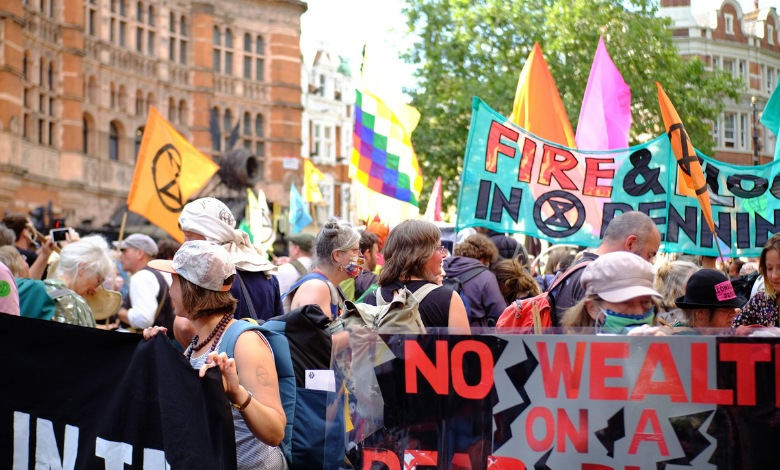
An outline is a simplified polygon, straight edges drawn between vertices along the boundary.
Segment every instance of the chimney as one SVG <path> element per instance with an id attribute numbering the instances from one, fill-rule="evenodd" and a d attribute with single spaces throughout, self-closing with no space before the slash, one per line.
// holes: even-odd
<path id="1" fill-rule="evenodd" d="M 759 10 L 759 2 L 758 0 L 754 0 L 754 4 L 755 10 Z"/>

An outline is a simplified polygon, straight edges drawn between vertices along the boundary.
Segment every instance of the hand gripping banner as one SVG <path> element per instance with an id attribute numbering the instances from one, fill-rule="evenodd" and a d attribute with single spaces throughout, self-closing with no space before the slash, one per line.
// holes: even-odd
<path id="1" fill-rule="evenodd" d="M 516 126 L 475 97 L 458 204 L 457 229 L 480 225 L 501 232 L 522 233 L 557 243 L 598 246 L 609 221 L 623 212 L 637 210 L 648 214 L 657 225 L 662 237 L 661 251 L 718 256 L 711 230 L 697 200 L 681 189 L 678 179 L 682 177 L 668 136 L 664 134 L 644 144 L 621 150 L 592 152 L 566 148 L 543 140 Z M 780 161 L 753 167 L 736 166 L 709 158 L 696 151 L 706 179 L 715 229 L 724 255 L 757 256 L 772 233 L 780 232 Z"/>

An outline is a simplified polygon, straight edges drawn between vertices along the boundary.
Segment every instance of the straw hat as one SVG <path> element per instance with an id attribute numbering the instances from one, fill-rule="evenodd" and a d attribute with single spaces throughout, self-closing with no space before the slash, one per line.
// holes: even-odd
<path id="1" fill-rule="evenodd" d="M 111 290 L 107 290 L 101 285 L 96 293 L 88 296 L 83 296 L 84 299 L 90 307 L 95 320 L 104 320 L 109 318 L 117 312 L 121 306 L 122 298 L 121 293 Z"/>

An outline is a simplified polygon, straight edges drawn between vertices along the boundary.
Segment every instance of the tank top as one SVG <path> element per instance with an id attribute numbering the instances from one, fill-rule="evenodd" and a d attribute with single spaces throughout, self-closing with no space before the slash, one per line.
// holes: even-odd
<path id="1" fill-rule="evenodd" d="M 241 414 L 236 408 L 231 406 L 231 409 L 235 431 L 237 462 L 237 470 L 286 470 L 287 466 L 283 451 L 278 447 L 272 447 L 262 442 L 253 435 L 244 420 Z M 197 370 L 205 364 L 209 351 L 198 357 L 190 357 L 190 365 Z M 268 346 L 268 343 L 264 336 L 255 330 L 257 333 Z M 224 336 L 222 336 L 214 350 L 218 350 Z"/>

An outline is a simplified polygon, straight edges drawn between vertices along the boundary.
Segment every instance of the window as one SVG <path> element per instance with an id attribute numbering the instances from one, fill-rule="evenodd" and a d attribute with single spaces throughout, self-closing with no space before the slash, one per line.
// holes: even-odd
<path id="1" fill-rule="evenodd" d="M 109 38 L 110 42 L 115 42 L 115 19 L 111 17 L 110 21 L 110 25 Z"/>
<path id="2" fill-rule="evenodd" d="M 169 19 L 169 30 L 170 32 L 175 33 L 176 31 L 176 27 L 175 16 L 173 12 L 170 12 Z"/>
<path id="3" fill-rule="evenodd" d="M 258 137 L 262 137 L 264 136 L 263 127 L 263 116 L 259 113 L 256 118 L 255 125 L 255 135 Z"/>
<path id="4" fill-rule="evenodd" d="M 184 65 L 188 62 L 186 61 L 187 55 L 187 42 L 182 40 L 181 42 L 180 40 L 180 64 Z"/>
<path id="5" fill-rule="evenodd" d="M 116 105 L 116 91 L 115 86 L 113 82 L 111 82 L 110 85 L 110 109 L 114 109 Z"/>
<path id="6" fill-rule="evenodd" d="M 264 59 L 257 59 L 256 64 L 256 81 L 264 81 Z"/>
<path id="7" fill-rule="evenodd" d="M 233 54 L 232 50 L 233 46 L 233 38 L 231 30 L 227 29 L 225 33 L 225 64 L 224 75 L 233 75 Z"/>
<path id="8" fill-rule="evenodd" d="M 251 135 L 252 130 L 251 129 L 251 116 L 249 112 L 245 112 L 244 114 L 243 121 L 243 134 L 246 135 Z"/>
<path id="9" fill-rule="evenodd" d="M 50 62 L 48 68 L 48 86 L 49 90 L 53 90 L 53 67 L 54 67 L 52 62 Z"/>
<path id="10" fill-rule="evenodd" d="M 143 139 L 144 127 L 143 125 L 136 130 L 135 135 L 135 157 L 136 161 L 137 161 Z"/>
<path id="11" fill-rule="evenodd" d="M 180 19 L 180 32 L 181 36 L 186 37 L 187 35 L 186 19 L 183 15 Z"/>
<path id="12" fill-rule="evenodd" d="M 90 8 L 89 10 L 88 19 L 88 34 L 94 36 L 95 34 L 95 19 L 96 13 L 94 9 Z"/>
<path id="13" fill-rule="evenodd" d="M 739 75 L 742 80 L 747 84 L 749 82 L 748 78 L 746 74 L 746 70 L 747 70 L 745 61 L 740 61 L 739 64 Z"/>
<path id="14" fill-rule="evenodd" d="M 136 19 L 138 23 L 143 22 L 143 16 L 144 8 L 142 3 L 138 1 L 136 11 Z"/>
<path id="15" fill-rule="evenodd" d="M 89 128 L 88 123 L 86 118 L 87 117 L 83 118 L 83 123 L 82 138 L 83 140 L 82 145 L 82 149 L 84 154 L 88 154 L 89 146 L 88 147 Z"/>
<path id="16" fill-rule="evenodd" d="M 733 74 L 734 70 L 734 61 L 730 59 L 724 59 L 723 62 L 723 70 L 727 71 Z"/>
<path id="17" fill-rule="evenodd" d="M 719 62 L 718 57 L 713 57 L 712 61 L 713 67 L 713 69 L 717 69 L 719 66 Z"/>
<path id="18" fill-rule="evenodd" d="M 251 48 L 252 44 L 251 37 L 247 32 L 244 36 L 244 51 L 247 52 L 252 52 Z"/>
<path id="19" fill-rule="evenodd" d="M 48 143 L 49 147 L 54 145 L 55 123 L 50 121 L 48 124 Z"/>
<path id="20" fill-rule="evenodd" d="M 740 114 L 740 148 L 746 148 L 747 138 L 747 118 L 746 114 Z"/>
<path id="21" fill-rule="evenodd" d="M 226 134 L 230 134 L 232 130 L 232 114 L 230 110 L 229 109 L 225 111 L 223 125 L 223 130 Z"/>
<path id="22" fill-rule="evenodd" d="M 246 79 L 251 79 L 252 63 L 252 58 L 247 56 L 244 57 L 243 70 L 243 77 Z"/>
<path id="23" fill-rule="evenodd" d="M 154 15 L 154 10 L 153 6 L 150 5 L 148 11 L 148 25 L 152 27 L 155 26 Z"/>
<path id="24" fill-rule="evenodd" d="M 94 0 L 88 0 L 84 2 L 85 6 L 85 17 L 87 22 L 86 27 L 86 33 L 92 36 L 95 36 L 95 23 L 97 12 L 96 14 L 97 7 Z"/>
<path id="25" fill-rule="evenodd" d="M 767 25 L 767 30 L 768 44 L 773 45 L 775 44 L 774 37 L 774 27 L 770 25 Z"/>
<path id="26" fill-rule="evenodd" d="M 45 61 L 42 57 L 40 61 L 39 78 L 38 83 L 42 88 L 44 85 L 44 77 L 45 65 Z"/>
<path id="27" fill-rule="evenodd" d="M 767 91 L 768 93 L 772 93 L 774 86 L 774 70 L 770 68 L 767 67 L 767 71 L 766 75 L 767 79 Z"/>
<path id="28" fill-rule="evenodd" d="M 220 58 L 221 58 L 219 49 L 215 48 L 213 52 L 213 71 L 219 73 L 221 70 L 221 63 Z"/>
<path id="29" fill-rule="evenodd" d="M 724 146 L 728 148 L 735 148 L 735 114 L 731 113 L 724 113 Z"/>
<path id="30" fill-rule="evenodd" d="M 126 23 L 120 21 L 119 26 L 119 44 L 120 48 L 125 46 L 125 41 Z"/>
<path id="31" fill-rule="evenodd" d="M 176 39 L 172 37 L 169 40 L 169 60 L 171 61 L 175 61 L 176 45 Z"/>
<path id="32" fill-rule="evenodd" d="M 143 34 L 144 30 L 143 29 L 139 27 L 136 32 L 136 50 L 139 52 L 143 52 Z"/>
<path id="33" fill-rule="evenodd" d="M 213 71 L 218 73 L 221 72 L 221 34 L 218 28 L 215 25 L 213 32 Z"/>
<path id="34" fill-rule="evenodd" d="M 110 0 L 110 12 L 112 13 L 116 13 L 116 1 L 118 0 Z"/>
<path id="35" fill-rule="evenodd" d="M 171 122 L 175 122 L 177 108 L 176 107 L 176 103 L 173 97 L 169 97 L 168 110 L 168 121 Z"/>
<path id="36" fill-rule="evenodd" d="M 39 96 L 39 105 L 38 109 L 41 114 L 45 114 L 45 106 L 46 98 L 45 96 L 42 92 Z"/>
<path id="37" fill-rule="evenodd" d="M 45 133 L 45 120 L 41 119 L 39 119 L 38 124 L 38 131 L 39 129 L 38 138 L 38 143 L 42 145 L 45 141 L 44 135 Z"/>
<path id="38" fill-rule="evenodd" d="M 29 58 L 29 54 L 26 50 L 23 57 L 23 69 L 22 71 L 23 79 L 26 80 L 28 79 L 28 70 Z"/>
<path id="39" fill-rule="evenodd" d="M 724 14 L 725 22 L 725 30 L 726 34 L 732 35 L 734 34 L 733 23 L 734 19 L 733 15 L 729 14 Z"/>
<path id="40" fill-rule="evenodd" d="M 176 19 L 174 14 L 172 11 L 169 17 L 169 28 L 171 32 L 169 36 L 169 61 L 176 62 L 177 40 L 179 43 L 179 63 L 183 65 L 186 64 L 186 41 L 180 38 L 186 37 L 185 28 L 181 28 L 177 34 L 176 28 Z M 184 17 L 182 17 L 182 26 L 184 26 Z M 215 36 L 219 31 L 215 29 Z"/>
<path id="41" fill-rule="evenodd" d="M 262 36 L 258 36 L 256 42 L 256 50 L 255 52 L 260 55 L 264 55 L 264 41 Z"/>
<path id="42" fill-rule="evenodd" d="M 125 5 L 125 0 L 118 0 L 119 2 L 119 12 L 120 16 L 126 16 Z"/>
<path id="43" fill-rule="evenodd" d="M 109 125 L 109 159 L 113 161 L 118 161 L 119 157 L 119 133 L 116 125 L 113 121 Z"/>
<path id="44" fill-rule="evenodd" d="M 155 35 L 153 31 L 148 29 L 147 34 L 147 54 L 150 56 L 154 56 Z"/>
<path id="45" fill-rule="evenodd" d="M 143 115 L 145 110 L 144 105 L 144 95 L 142 90 L 138 89 L 136 95 L 135 115 L 139 116 Z"/>
<path id="46" fill-rule="evenodd" d="M 713 138 L 713 140 L 715 144 L 716 147 L 719 146 L 719 127 L 718 125 L 719 119 L 715 119 L 717 120 L 712 124 Z"/>
<path id="47" fill-rule="evenodd" d="M 54 116 L 55 111 L 54 98 L 51 98 L 50 96 L 49 101 L 49 108 L 48 106 L 50 116 Z"/>
<path id="48" fill-rule="evenodd" d="M 233 48 L 233 38 L 232 33 L 230 29 L 227 29 L 225 35 L 225 47 L 228 48 Z"/>
<path id="49" fill-rule="evenodd" d="M 186 102 L 182 99 L 179 103 L 179 122 L 184 125 L 187 125 L 188 121 L 187 110 Z"/>
<path id="50" fill-rule="evenodd" d="M 219 128 L 219 110 L 216 106 L 212 110 L 211 117 L 212 121 L 216 127 L 217 132 L 221 131 Z M 218 135 L 212 135 L 212 149 L 218 152 L 221 148 L 221 140 Z"/>
<path id="51" fill-rule="evenodd" d="M 218 28 L 218 27 L 215 26 L 213 32 L 213 45 L 216 46 L 221 46 L 221 34 Z"/>

